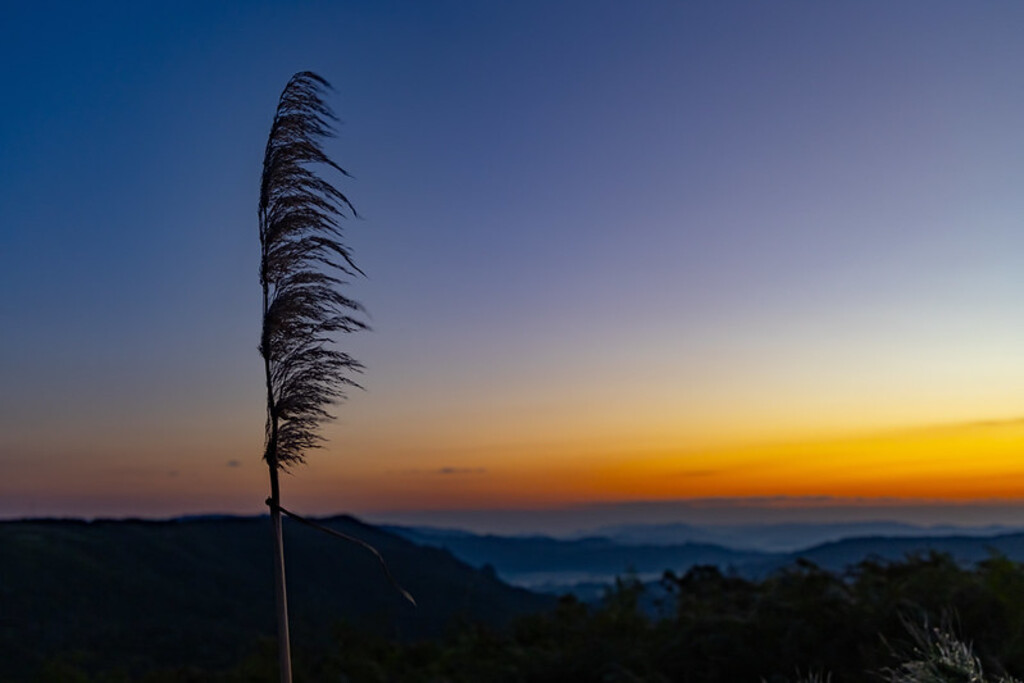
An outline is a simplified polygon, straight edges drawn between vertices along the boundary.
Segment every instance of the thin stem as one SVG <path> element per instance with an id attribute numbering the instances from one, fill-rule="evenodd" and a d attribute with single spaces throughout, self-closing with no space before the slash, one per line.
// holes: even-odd
<path id="1" fill-rule="evenodd" d="M 269 462 L 271 486 L 271 498 L 274 503 L 271 507 L 271 523 L 274 541 L 275 594 L 276 598 L 278 629 L 278 647 L 280 678 L 281 683 L 292 683 L 289 627 L 283 546 L 282 521 L 279 502 L 280 496 L 277 461 Z"/>

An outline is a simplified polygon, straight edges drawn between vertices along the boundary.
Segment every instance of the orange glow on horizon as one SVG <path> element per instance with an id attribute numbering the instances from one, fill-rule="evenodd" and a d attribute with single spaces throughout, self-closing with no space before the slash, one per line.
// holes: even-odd
<path id="1" fill-rule="evenodd" d="M 294 484 L 300 492 L 319 498 L 333 491 L 354 507 L 367 509 L 512 508 L 614 501 L 781 496 L 794 497 L 821 496 L 848 499 L 893 499 L 963 501 L 1024 498 L 1024 421 L 945 425 L 824 439 L 742 445 L 690 452 L 649 446 L 640 452 L 627 450 L 620 444 L 604 449 L 568 445 L 518 456 L 504 451 L 492 455 L 485 466 L 458 466 L 458 462 L 480 462 L 484 455 L 466 452 L 434 469 L 347 472 L 339 465 L 337 478 L 326 473 L 314 483 L 297 476 Z"/>
<path id="2" fill-rule="evenodd" d="M 667 435 L 656 438 L 647 433 L 554 438 L 480 439 L 417 439 L 380 432 L 369 439 L 340 429 L 324 450 L 309 453 L 308 463 L 282 479 L 284 494 L 297 508 L 320 514 L 354 511 L 553 508 L 594 503 L 660 500 L 781 497 L 855 500 L 948 501 L 1024 500 L 1024 419 L 857 432 L 827 437 L 818 432 L 800 439 L 778 437 L 716 444 Z M 200 433 L 185 448 L 169 443 L 123 444 L 116 448 L 92 444 L 71 467 L 49 467 L 45 456 L 25 457 L 9 462 L 10 485 L 0 494 L 59 501 L 124 501 L 118 509 L 165 509 L 169 514 L 211 511 L 262 512 L 267 484 L 266 468 L 259 458 L 259 435 L 208 440 Z M 82 509 L 108 509 L 89 502 Z M 426 443 L 430 447 L 412 448 L 407 443 Z M 61 509 L 78 509 L 71 503 Z"/>

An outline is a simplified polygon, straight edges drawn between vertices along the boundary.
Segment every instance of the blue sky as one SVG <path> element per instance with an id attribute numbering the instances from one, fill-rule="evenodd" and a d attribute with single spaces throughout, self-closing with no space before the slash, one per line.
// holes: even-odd
<path id="1" fill-rule="evenodd" d="M 375 331 L 344 342 L 367 365 L 366 388 L 342 408 L 328 447 L 294 478 L 295 496 L 314 510 L 443 507 L 447 490 L 425 472 L 470 472 L 456 487 L 481 493 L 452 506 L 478 506 L 495 496 L 506 507 L 644 497 L 644 484 L 529 495 L 537 483 L 671 449 L 682 460 L 693 450 L 1019 416 L 1024 406 L 1024 248 L 1023 7 L 1015 3 L 391 2 L 319 3 L 36 3 L 7 8 L 0 26 L 0 75 L 6 96 L 0 115 L 0 303 L 5 331 L 0 338 L 0 463 L 8 469 L 0 514 L 105 514 L 259 510 L 262 493 L 256 206 L 261 156 L 277 97 L 292 72 L 313 69 L 336 85 L 330 102 L 344 122 L 329 150 L 356 178 L 341 184 L 364 218 L 350 223 L 349 239 L 368 278 L 350 289 L 370 310 Z M 519 498 L 487 478 L 505 477 Z"/>

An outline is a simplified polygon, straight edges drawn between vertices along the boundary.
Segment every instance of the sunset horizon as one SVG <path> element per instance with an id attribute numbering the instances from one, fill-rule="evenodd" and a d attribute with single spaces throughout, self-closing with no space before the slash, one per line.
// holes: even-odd
<path id="1" fill-rule="evenodd" d="M 0 33 L 0 493 L 0 681 L 527 683 L 637 681 L 696 683 L 1024 682 L 1024 2 L 947 0 L 644 0 L 392 0 L 151 2 L 5 2 Z"/>
<path id="2" fill-rule="evenodd" d="M 663 502 L 730 501 L 708 509 L 725 516 L 770 500 L 792 501 L 800 518 L 892 514 L 918 520 L 1013 520 L 1024 501 L 1024 229 L 1021 47 L 1018 6 L 961 4 L 720 6 L 655 3 L 625 11 L 615 3 L 528 3 L 471 10 L 449 2 L 426 7 L 400 0 L 378 6 L 134 9 L 106 13 L 69 5 L 43 41 L 36 40 L 48 18 L 28 6 L 13 12 L 6 42 L 8 91 L 23 93 L 0 127 L 6 169 L 0 191 L 4 308 L 0 518 L 261 514 L 267 497 L 257 224 L 261 157 L 280 89 L 297 70 L 311 68 L 334 85 L 325 95 L 343 122 L 326 148 L 353 177 L 332 177 L 360 214 L 342 226 L 359 269 L 342 291 L 365 306 L 372 331 L 340 335 L 337 346 L 367 366 L 323 433 L 327 441 L 283 477 L 282 495 L 296 511 L 321 515 L 346 512 L 370 519 L 461 511 L 556 511 Z"/>

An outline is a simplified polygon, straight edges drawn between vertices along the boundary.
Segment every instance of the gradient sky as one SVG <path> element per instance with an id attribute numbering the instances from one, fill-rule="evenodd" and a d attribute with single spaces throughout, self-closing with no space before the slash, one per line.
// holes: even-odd
<path id="1" fill-rule="evenodd" d="M 341 340 L 366 366 L 365 387 L 341 407 L 328 444 L 284 482 L 284 498 L 297 510 L 386 516 L 386 511 L 512 509 L 678 499 L 859 501 L 1016 505 L 1024 499 L 1024 36 L 1024 5 L 1017 2 L 633 2 L 524 0 L 477 3 L 373 0 L 360 2 L 24 3 L 6 6 L 0 19 L 0 307 L 0 515 L 149 515 L 261 511 L 267 485 L 261 457 L 263 412 L 256 206 L 263 149 L 279 93 L 294 71 L 312 69 L 335 84 L 330 103 L 345 123 L 328 149 L 356 178 L 340 183 L 364 219 L 348 222 L 349 241 L 368 277 L 348 290 L 370 309 L 374 331 Z"/>

